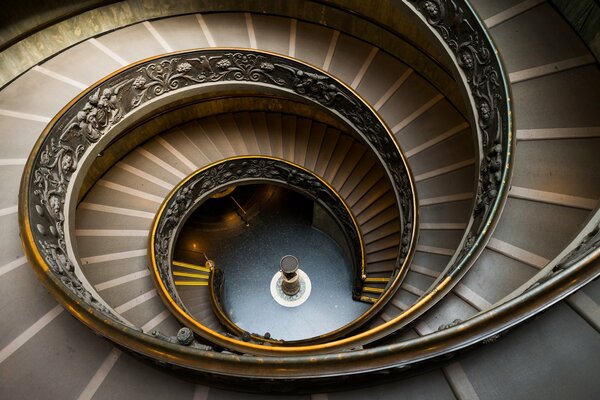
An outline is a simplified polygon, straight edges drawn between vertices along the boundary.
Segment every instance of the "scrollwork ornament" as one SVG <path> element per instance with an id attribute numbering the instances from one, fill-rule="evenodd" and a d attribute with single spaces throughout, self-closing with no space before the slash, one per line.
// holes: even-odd
<path id="1" fill-rule="evenodd" d="M 194 334 L 190 329 L 186 327 L 181 327 L 175 336 L 168 336 L 163 334 L 157 330 L 153 330 L 150 334 L 154 337 L 170 343 L 188 347 L 196 348 L 196 349 L 208 351 L 212 351 L 214 349 L 210 346 L 204 345 L 197 340 Z"/>
<path id="2" fill-rule="evenodd" d="M 341 225 L 350 245 L 355 265 L 361 265 L 363 250 L 360 245 L 358 228 L 354 224 L 349 212 L 333 192 L 316 177 L 310 173 L 283 161 L 272 159 L 247 157 L 239 159 L 228 160 L 201 171 L 188 180 L 172 194 L 157 223 L 157 228 L 154 234 L 154 257 L 159 275 L 168 293 L 181 308 L 185 308 L 178 295 L 172 278 L 171 263 L 174 242 L 177 232 L 188 215 L 215 191 L 220 191 L 231 185 L 237 185 L 244 181 L 266 181 L 283 184 L 294 188 L 316 201 L 320 201 L 335 217 Z M 360 275 L 363 269 L 357 269 L 356 273 Z"/>
<path id="3" fill-rule="evenodd" d="M 594 251 L 600 248 L 600 222 L 587 234 L 583 238 L 577 247 L 576 247 L 565 256 L 557 265 L 558 268 L 563 269 L 569 268 L 571 266 L 576 262 L 587 256 Z"/>
<path id="4" fill-rule="evenodd" d="M 413 195 L 407 170 L 393 141 L 375 114 L 350 91 L 334 79 L 295 61 L 271 54 L 241 50 L 202 50 L 168 56 L 145 62 L 125 70 L 102 82 L 75 101 L 51 127 L 33 163 L 30 176 L 29 214 L 35 242 L 54 273 L 68 275 L 69 288 L 87 303 L 100 304 L 87 292 L 72 272 L 73 263 L 65 258 L 67 253 L 64 228 L 64 209 L 69 183 L 73 174 L 78 171 L 81 158 L 129 113 L 155 98 L 177 90 L 206 83 L 233 81 L 265 84 L 293 92 L 318 103 L 345 118 L 380 156 L 396 191 L 403 222 L 410 222 L 414 215 L 411 200 Z M 204 191 L 235 175 L 235 171 L 221 170 L 202 182 Z M 176 226 L 180 217 L 179 210 L 187 207 L 190 200 L 184 193 L 164 224 Z M 255 173 L 261 175 L 273 170 L 265 164 L 255 166 Z M 167 243 L 156 242 L 157 250 L 161 257 L 166 257 Z M 398 261 L 407 255 L 399 254 Z"/>
<path id="5" fill-rule="evenodd" d="M 506 94 L 501 84 L 502 76 L 500 63 L 493 50 L 480 24 L 461 2 L 454 0 L 409 0 L 447 44 L 464 76 L 473 98 L 477 121 L 478 134 L 483 156 L 479 166 L 479 176 L 473 214 L 474 222 L 466 236 L 471 239 L 466 241 L 460 253 L 461 257 L 456 258 L 455 265 L 459 264 L 474 245 L 474 237 L 480 234 L 490 217 L 491 212 L 503 185 L 502 178 L 504 172 L 508 167 L 507 162 L 509 155 L 509 131 L 503 121 L 508 119 Z"/>
<path id="6" fill-rule="evenodd" d="M 589 255 L 600 247 L 600 223 L 598 223 L 590 232 L 585 235 L 577 246 L 566 255 L 547 273 L 525 290 L 528 291 L 548 281 L 558 275 L 562 273 L 573 265 Z"/>

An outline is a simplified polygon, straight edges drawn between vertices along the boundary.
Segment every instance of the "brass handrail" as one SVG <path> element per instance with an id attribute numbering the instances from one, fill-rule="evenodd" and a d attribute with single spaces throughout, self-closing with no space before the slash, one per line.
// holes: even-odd
<path id="1" fill-rule="evenodd" d="M 37 255 L 32 259 L 33 265 L 56 274 L 67 287 L 94 308 L 117 320 L 119 316 L 103 304 L 95 299 L 76 273 L 76 260 L 69 259 L 67 243 L 64 239 L 65 201 L 72 176 L 83 162 L 80 156 L 90 154 L 90 148 L 127 115 L 143 103 L 186 87 L 222 80 L 237 82 L 244 81 L 257 82 L 275 89 L 284 89 L 326 108 L 355 130 L 377 155 L 392 183 L 400 211 L 403 239 L 400 244 L 395 273 L 388 289 L 369 310 L 353 322 L 356 327 L 368 320 L 388 301 L 404 277 L 413 254 L 417 232 L 417 203 L 412 175 L 396 140 L 385 124 L 369 105 L 348 86 L 315 67 L 280 55 L 255 50 L 214 48 L 209 50 L 179 52 L 164 56 L 153 57 L 123 68 L 89 88 L 68 104 L 48 125 L 34 147 L 23 174 L 20 199 L 21 215 L 21 227 L 29 239 L 22 242 Z M 346 342 L 342 341 L 338 345 L 344 346 Z"/>
<path id="2" fill-rule="evenodd" d="M 90 327 L 126 347 L 143 355 L 195 371 L 221 375 L 240 376 L 267 380 L 291 378 L 300 379 L 309 379 L 375 371 L 383 368 L 413 364 L 455 351 L 494 336 L 553 304 L 600 274 L 600 265 L 597 261 L 600 250 L 593 250 L 571 260 L 566 267 L 520 295 L 457 326 L 420 338 L 406 341 L 392 345 L 329 355 L 317 355 L 289 357 L 255 357 L 197 351 L 181 346 L 170 345 L 150 337 L 110 319 L 98 309 L 91 307 L 72 291 L 65 291 L 57 275 L 50 271 L 35 245 L 26 209 L 21 208 L 19 214 L 22 225 L 27 228 L 22 234 L 25 250 L 29 260 L 39 266 L 36 271 L 55 297 L 75 315 Z M 507 82 L 499 61 L 497 59 L 500 84 L 507 95 L 505 102 L 506 115 L 501 115 L 501 120 L 509 123 L 503 127 L 508 133 L 504 156 L 500 187 L 490 208 L 492 215 L 499 212 L 510 177 L 507 170 L 512 158 L 512 132 Z M 428 6 L 426 12 L 434 16 L 439 14 L 439 6 L 459 3 L 466 19 L 482 33 L 479 39 L 489 45 L 488 51 L 493 55 L 494 48 L 484 31 L 481 23 L 465 1 L 419 1 L 420 6 Z M 476 254 L 475 247 L 481 248 L 485 238 L 481 237 L 472 241 L 467 252 L 471 257 Z M 485 236 L 490 233 L 494 223 L 493 218 L 480 233 Z M 467 67 L 474 61 L 465 56 L 461 62 Z M 20 199 L 28 200 L 22 185 Z M 454 278 L 461 274 L 460 266 L 454 276 L 446 275 Z M 490 111 L 485 109 L 478 109 L 477 114 Z M 459 63 L 458 53 L 454 58 Z M 431 292 L 432 297 L 438 292 Z"/>
<path id="3" fill-rule="evenodd" d="M 490 239 L 508 197 L 508 191 L 512 174 L 514 147 L 510 92 L 507 77 L 497 51 L 482 22 L 466 0 L 403 0 L 427 25 L 440 41 L 446 45 L 448 53 L 455 63 L 458 75 L 469 89 L 468 93 L 476 124 L 480 157 L 479 174 L 472 214 L 460 244 L 447 266 L 434 282 L 414 304 L 386 323 L 394 324 L 398 330 L 413 321 L 432 307 L 454 288 L 474 263 Z"/>
<path id="4" fill-rule="evenodd" d="M 187 218 L 200 206 L 215 193 L 218 193 L 233 185 L 238 186 L 245 183 L 260 183 L 264 182 L 283 185 L 298 191 L 315 201 L 319 201 L 334 217 L 342 229 L 351 249 L 353 249 L 351 256 L 353 267 L 353 284 L 360 280 L 360 284 L 365 273 L 365 250 L 358 223 L 349 207 L 338 192 L 324 180 L 305 168 L 289 161 L 271 156 L 237 156 L 218 161 L 201 168 L 184 178 L 166 197 L 158 211 L 153 222 L 148 241 L 150 267 L 152 276 L 161 298 L 172 313 L 184 324 L 209 341 L 229 339 L 205 326 L 190 315 L 179 296 L 172 280 L 171 261 L 174 251 L 175 239 Z M 356 320 L 329 333 L 306 339 L 290 341 L 273 340 L 248 333 L 248 337 L 259 343 L 268 343 L 281 346 L 297 346 L 317 342 L 321 342 L 333 337 L 338 337 L 354 328 L 357 324 Z M 215 313 L 224 326 L 238 336 L 237 341 L 246 333 L 230 320 L 222 309 L 219 297 L 211 286 L 210 299 Z M 215 276 L 211 273 L 210 280 L 212 286 L 215 282 Z M 235 338 L 229 343 L 235 345 Z M 365 320 L 359 316 L 359 321 Z"/>
<path id="5" fill-rule="evenodd" d="M 245 356 L 198 350 L 184 346 L 176 345 L 160 340 L 110 319 L 102 313 L 83 302 L 71 291 L 64 291 L 58 278 L 47 270 L 35 269 L 36 274 L 57 300 L 90 328 L 140 355 L 180 368 L 184 367 L 195 373 L 221 376 L 221 380 L 227 377 L 258 379 L 275 385 L 278 381 L 292 378 L 298 380 L 323 382 L 326 377 L 333 378 L 350 374 L 367 373 L 393 367 L 415 365 L 490 339 L 554 304 L 600 275 L 600 247 L 594 250 L 580 254 L 583 258 L 575 259 L 565 269 L 543 281 L 522 295 L 457 325 L 420 338 L 412 339 L 394 344 L 349 352 L 341 352 L 334 355 L 301 355 L 293 357 Z M 36 257 L 31 248 L 26 247 L 27 257 L 31 260 Z M 597 224 L 594 228 L 597 242 L 599 229 Z M 596 217 L 600 216 L 596 209 Z"/>
<path id="6" fill-rule="evenodd" d="M 238 337 L 244 336 L 245 331 L 238 327 L 227 315 L 223 309 L 220 300 L 223 281 L 223 271 L 219 269 L 215 268 L 211 272 L 209 282 L 209 297 L 211 306 L 220 323 L 228 330 Z"/>

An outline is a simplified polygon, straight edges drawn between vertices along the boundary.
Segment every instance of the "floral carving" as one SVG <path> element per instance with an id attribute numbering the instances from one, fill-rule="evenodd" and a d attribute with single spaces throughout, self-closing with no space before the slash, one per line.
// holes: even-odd
<path id="1" fill-rule="evenodd" d="M 123 115 L 123 109 L 120 104 L 120 92 L 128 82 L 125 82 L 114 86 L 102 89 L 98 89 L 90 96 L 80 111 L 73 117 L 60 137 L 60 142 L 65 142 L 69 140 L 73 137 L 82 137 L 85 146 L 95 143 L 100 139 L 103 130 L 119 121 Z"/>
<path id="2" fill-rule="evenodd" d="M 491 147 L 491 148 L 486 156 L 482 161 L 480 167 L 481 173 L 477 193 L 474 211 L 474 215 L 477 216 L 487 211 L 494 200 L 497 197 L 502 175 L 502 147 L 499 143 Z"/>
<path id="3" fill-rule="evenodd" d="M 449 329 L 462 323 L 463 321 L 460 319 L 454 319 L 454 320 L 446 324 L 443 324 L 438 327 L 437 331 L 441 331 L 444 330 Z"/>
<path id="4" fill-rule="evenodd" d="M 271 74 L 275 69 L 275 64 L 265 61 L 264 55 L 239 52 L 215 56 L 201 55 L 197 57 L 183 60 L 177 57 L 149 64 L 138 69 L 139 75 L 133 80 L 132 87 L 137 92 L 132 102 L 134 107 L 149 99 L 179 88 L 195 84 L 229 80 L 259 82 L 267 82 L 282 86 L 286 81 L 276 78 Z"/>
<path id="5" fill-rule="evenodd" d="M 183 62 L 179 64 L 178 63 L 176 70 L 176 72 L 180 74 L 184 74 L 190 72 L 192 68 L 191 64 L 188 62 Z"/>
<path id="6" fill-rule="evenodd" d="M 135 78 L 132 84 L 132 87 L 136 89 L 143 89 L 147 81 L 145 80 L 147 79 L 142 76 L 139 76 Z"/>
<path id="7" fill-rule="evenodd" d="M 582 239 L 580 243 L 557 263 L 552 269 L 527 289 L 527 291 L 532 289 L 548 281 L 558 275 L 595 251 L 600 247 L 600 223 L 599 223 L 591 229 Z"/>
<path id="8" fill-rule="evenodd" d="M 217 68 L 218 68 L 221 70 L 227 70 L 232 65 L 230 60 L 226 59 L 220 59 L 216 64 Z"/>
<path id="9" fill-rule="evenodd" d="M 316 100 L 320 103 L 326 106 L 332 106 L 338 96 L 344 96 L 340 90 L 331 82 L 330 78 L 319 74 L 307 72 L 300 70 L 296 70 L 292 84 L 294 89 L 297 93 L 304 94 Z"/>
<path id="10" fill-rule="evenodd" d="M 233 160 L 225 161 L 198 173 L 181 186 L 171 198 L 158 222 L 154 242 L 156 263 L 160 276 L 170 295 L 183 309 L 184 307 L 176 292 L 171 272 L 171 259 L 173 242 L 182 220 L 215 191 L 220 191 L 242 180 L 254 179 L 264 181 L 284 183 L 299 190 L 315 200 L 319 200 L 336 218 L 341 223 L 353 252 L 354 264 L 359 267 L 362 260 L 362 249 L 360 245 L 358 229 L 355 225 L 347 210 L 330 189 L 321 183 L 319 179 L 307 172 L 282 161 L 260 158 L 244 158 Z M 357 268 L 354 273 L 359 277 L 363 274 L 362 268 Z M 410 241 L 410 236 L 404 240 L 403 245 L 407 245 Z M 354 281 L 362 284 L 361 278 Z"/>
<path id="11" fill-rule="evenodd" d="M 67 256 L 64 249 L 64 243 L 60 244 L 56 244 L 46 241 L 39 240 L 40 250 L 48 262 L 48 265 L 58 279 L 75 294 L 89 305 L 108 316 L 112 316 L 111 311 L 93 297 L 90 292 L 85 289 L 81 282 L 76 276 L 74 272 L 74 268 Z M 116 316 L 112 318 L 119 319 Z"/>
<path id="12" fill-rule="evenodd" d="M 477 242 L 476 238 L 482 231 L 489 219 L 494 217 L 492 210 L 504 185 L 502 178 L 504 173 L 508 170 L 510 153 L 510 134 L 508 127 L 509 114 L 506 89 L 501 85 L 502 76 L 501 67 L 498 59 L 494 54 L 492 46 L 479 23 L 463 3 L 456 0 L 409 0 L 424 16 L 433 29 L 437 31 L 455 56 L 457 65 L 462 69 L 476 108 L 477 125 L 481 149 L 484 156 L 479 165 L 479 176 L 473 215 L 474 220 L 463 246 L 460 257 L 456 258 L 455 265 L 459 265 L 464 261 L 464 257 Z"/>
<path id="13" fill-rule="evenodd" d="M 565 269 L 571 266 L 583 258 L 587 256 L 600 247 L 600 224 L 598 224 L 583 238 L 579 245 L 570 252 L 557 264 L 557 268 L 561 269 Z"/>
<path id="14" fill-rule="evenodd" d="M 426 1 L 423 6 L 430 18 L 436 18 L 439 16 L 440 12 L 439 5 L 437 4 L 433 1 Z"/>
<path id="15" fill-rule="evenodd" d="M 411 200 L 413 195 L 407 170 L 393 141 L 371 110 L 338 82 L 302 64 L 273 55 L 252 51 L 202 50 L 153 60 L 119 73 L 99 85 L 74 103 L 52 127 L 34 161 L 30 181 L 31 194 L 29 214 L 37 243 L 52 271 L 69 282 L 67 286 L 82 299 L 96 307 L 99 303 L 92 299 L 73 273 L 74 266 L 67 256 L 64 228 L 64 207 L 71 176 L 78 171 L 81 157 L 130 112 L 156 97 L 190 86 L 213 82 L 235 81 L 259 83 L 289 90 L 318 103 L 345 118 L 380 156 L 396 191 L 405 228 L 402 234 L 410 236 L 412 231 L 405 226 L 411 226 L 414 216 Z M 180 210 L 185 210 L 193 200 L 183 192 L 165 223 L 174 228 L 181 219 Z M 236 176 L 236 170 L 225 169 L 215 171 L 213 178 L 203 181 L 204 191 L 221 184 L 223 180 Z M 282 170 L 258 163 L 254 167 L 253 174 L 264 176 Z M 158 254 L 167 255 L 168 243 L 158 241 L 156 245 Z M 402 246 L 397 263 L 405 259 L 409 248 Z M 305 180 L 303 184 L 307 187 L 317 183 Z"/>

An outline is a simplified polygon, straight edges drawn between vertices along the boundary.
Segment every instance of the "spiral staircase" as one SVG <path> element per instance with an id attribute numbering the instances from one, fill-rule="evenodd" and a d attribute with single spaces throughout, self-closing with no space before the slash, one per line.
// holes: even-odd
<path id="1" fill-rule="evenodd" d="M 596 58 L 551 3 L 537 0 L 385 1 L 378 5 L 341 1 L 255 2 L 98 2 L 74 11 L 5 47 L 2 53 L 0 104 L 0 220 L 2 224 L 0 262 L 0 399 L 261 398 L 277 393 L 291 398 L 590 399 L 597 397 L 600 357 L 600 265 L 598 261 L 600 176 L 600 74 Z M 249 157 L 285 163 L 312 175 L 338 196 L 354 220 L 362 256 L 354 298 L 365 312 L 353 322 L 323 336 L 287 343 L 235 328 L 215 305 L 213 269 L 203 267 L 204 259 L 190 257 L 171 267 L 181 276 L 203 276 L 200 291 L 186 292 L 195 309 L 193 322 L 178 313 L 177 299 L 169 299 L 169 279 L 162 280 L 156 247 L 162 217 L 187 179 L 220 163 Z M 62 180 L 70 188 L 61 204 L 34 201 L 33 172 L 44 161 L 43 148 L 54 129 L 70 127 L 59 119 L 73 111 L 78 129 L 99 103 L 117 104 L 111 93 L 129 82 L 133 94 L 151 87 L 146 80 L 134 79 L 161 66 L 175 74 L 218 70 L 216 61 L 234 54 L 259 54 L 261 74 L 293 70 L 292 78 L 305 77 L 327 84 L 321 97 L 308 90 L 284 91 L 265 81 L 198 83 L 198 91 L 168 85 L 143 104 L 122 116 L 123 133 L 92 139 L 68 158 L 59 154 L 54 181 Z M 52 216 L 64 223 L 71 261 L 84 289 L 59 274 L 40 242 L 63 234 L 42 224 Z M 347 117 L 327 94 L 335 92 L 373 118 L 367 126 Z M 381 125 L 382 144 L 363 132 Z M 193 328 L 193 342 L 180 340 L 183 325 Z M 490 118 L 498 122 L 496 140 L 481 134 L 490 132 Z M 453 37 L 473 28 L 468 46 Z M 492 85 L 495 97 L 476 97 Z M 407 186 L 415 204 L 402 200 Z M 490 76 L 496 54 L 502 61 Z M 472 49 L 475 58 L 456 49 Z M 200 60 L 193 67 L 183 60 Z"/>

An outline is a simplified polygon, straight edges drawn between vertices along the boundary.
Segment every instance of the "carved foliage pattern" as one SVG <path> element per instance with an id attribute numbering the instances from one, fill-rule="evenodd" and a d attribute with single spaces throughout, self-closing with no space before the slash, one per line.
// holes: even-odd
<path id="1" fill-rule="evenodd" d="M 509 154 L 509 136 L 508 127 L 505 122 L 508 121 L 508 105 L 507 94 L 502 83 L 501 66 L 485 33 L 473 14 L 462 1 L 452 0 L 409 0 L 428 22 L 440 35 L 452 52 L 465 77 L 475 103 L 478 128 L 483 155 L 479 168 L 479 181 L 477 187 L 472 226 L 460 255 L 455 264 L 459 264 L 474 244 L 477 237 L 482 231 L 491 215 L 492 208 L 501 188 L 503 171 L 508 167 L 507 162 Z"/>
<path id="2" fill-rule="evenodd" d="M 35 240 L 48 265 L 61 281 L 82 299 L 97 309 L 108 314 L 108 310 L 101 306 L 84 288 L 74 273 L 74 267 L 68 257 L 64 234 L 64 207 L 67 188 L 72 175 L 77 171 L 81 155 L 96 143 L 131 111 L 154 98 L 179 89 L 205 83 L 230 81 L 253 82 L 276 86 L 313 100 L 347 118 L 350 122 L 382 158 L 395 187 L 404 224 L 403 231 L 404 239 L 397 264 L 401 264 L 408 252 L 414 212 L 411 201 L 413 194 L 410 187 L 408 173 L 401 161 L 399 153 L 383 126 L 368 107 L 356 99 L 350 91 L 333 79 L 319 73 L 302 64 L 273 55 L 247 51 L 202 50 L 150 61 L 124 71 L 103 82 L 85 96 L 77 100 L 52 127 L 34 161 L 30 186 L 29 215 Z M 182 192 L 179 202 L 183 208 L 188 200 Z"/>
<path id="3" fill-rule="evenodd" d="M 208 199 L 215 190 L 222 190 L 226 187 L 244 181 L 266 181 L 278 183 L 294 188 L 314 200 L 319 201 L 331 212 L 340 223 L 352 249 L 354 264 L 360 263 L 362 251 L 359 239 L 359 234 L 347 210 L 331 190 L 312 174 L 281 161 L 261 158 L 245 158 L 234 160 L 224 161 L 195 175 L 177 190 L 167 204 L 158 222 L 154 240 L 155 252 L 155 259 L 159 274 L 170 296 L 183 308 L 184 307 L 176 293 L 171 272 L 171 263 L 173 247 L 177 231 L 181 228 L 181 224 L 196 206 Z M 360 276 L 361 271 L 358 267 L 355 272 Z"/>
<path id="4" fill-rule="evenodd" d="M 588 256 L 593 252 L 600 248 L 600 223 L 584 236 L 579 244 L 564 257 L 549 271 L 529 287 L 526 289 L 528 291 L 548 281 L 554 277 L 560 274 L 584 258 Z"/>

